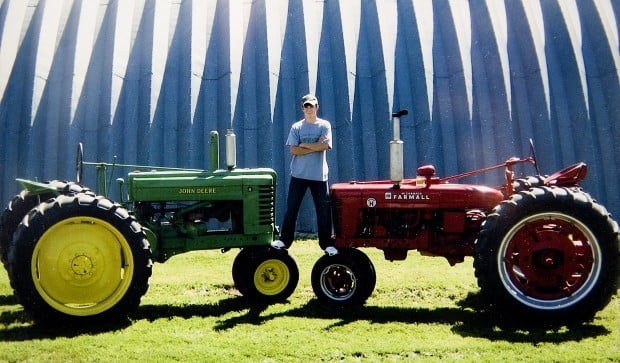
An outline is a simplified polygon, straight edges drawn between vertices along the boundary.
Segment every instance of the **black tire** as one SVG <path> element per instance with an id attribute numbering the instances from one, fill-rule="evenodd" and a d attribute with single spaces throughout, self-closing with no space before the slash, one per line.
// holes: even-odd
<path id="1" fill-rule="evenodd" d="M 65 194 L 74 194 L 87 191 L 88 189 L 74 183 L 69 183 L 55 180 L 47 183 L 51 186 L 57 189 L 59 193 L 47 192 L 40 194 L 33 194 L 27 190 L 23 190 L 11 200 L 6 208 L 0 217 L 0 259 L 7 270 L 8 254 L 9 246 L 13 237 L 14 232 L 16 231 L 19 224 L 28 212 L 39 204 L 51 198 L 55 197 L 58 193 Z"/>
<path id="2" fill-rule="evenodd" d="M 27 190 L 23 190 L 11 200 L 6 208 L 0 217 L 0 258 L 5 268 L 7 267 L 9 246 L 15 231 L 25 215 L 33 208 L 45 200 L 54 196 L 54 194 L 31 195 Z"/>
<path id="3" fill-rule="evenodd" d="M 152 263 L 149 245 L 141 226 L 122 206 L 102 197 L 96 197 L 89 193 L 79 193 L 75 195 L 62 195 L 43 203 L 30 211 L 19 226 L 11 243 L 9 262 L 13 277 L 13 288 L 18 301 L 38 320 L 75 320 L 81 322 L 92 320 L 101 321 L 122 319 L 138 307 L 141 297 L 147 292 Z"/>
<path id="4" fill-rule="evenodd" d="M 569 188 L 541 187 L 518 193 L 496 207 L 483 224 L 476 246 L 474 261 L 475 272 L 482 295 L 505 316 L 517 321 L 558 325 L 580 323 L 590 321 L 596 313 L 608 304 L 618 288 L 620 241 L 618 226 L 603 206 L 599 205 L 585 192 Z"/>
<path id="5" fill-rule="evenodd" d="M 235 286 L 235 288 L 239 291 L 241 295 L 246 296 L 251 285 L 248 281 L 250 273 L 249 272 L 249 264 L 255 253 L 254 248 L 250 247 L 246 247 L 241 250 L 234 259 L 232 269 L 232 275 Z"/>
<path id="6" fill-rule="evenodd" d="M 284 249 L 276 249 L 266 246 L 259 247 L 247 247 L 241 250 L 235 259 L 233 263 L 232 273 L 235 286 L 240 293 L 249 300 L 264 303 L 272 303 L 285 301 L 294 291 L 298 283 L 299 277 L 299 272 L 297 264 L 293 257 Z"/>
<path id="7" fill-rule="evenodd" d="M 350 306 L 363 305 L 373 292 L 376 282 L 376 274 L 374 266 L 369 258 L 360 250 L 353 248 L 339 249 L 339 254 L 333 256 L 325 255 L 318 259 L 312 270 L 311 279 L 313 291 L 319 300 L 332 306 Z"/>
<path id="8" fill-rule="evenodd" d="M 532 188 L 537 187 L 543 186 L 545 177 L 541 176 L 527 176 L 527 177 L 515 179 L 513 183 L 513 189 L 515 193 L 528 190 Z"/>

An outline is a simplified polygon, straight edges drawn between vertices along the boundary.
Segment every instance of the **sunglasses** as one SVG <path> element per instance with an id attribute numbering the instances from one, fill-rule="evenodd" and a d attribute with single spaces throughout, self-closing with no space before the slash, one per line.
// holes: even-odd
<path id="1" fill-rule="evenodd" d="M 313 104 L 307 103 L 302 106 L 305 108 L 313 108 L 314 106 Z"/>

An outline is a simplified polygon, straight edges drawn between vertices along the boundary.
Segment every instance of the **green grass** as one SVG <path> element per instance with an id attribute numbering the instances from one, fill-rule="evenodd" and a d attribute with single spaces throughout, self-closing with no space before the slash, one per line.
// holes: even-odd
<path id="1" fill-rule="evenodd" d="M 405 261 L 388 262 L 379 250 L 365 249 L 377 269 L 377 286 L 366 305 L 355 310 L 338 313 L 317 303 L 310 284 L 310 275 L 313 264 L 322 255 L 315 240 L 297 241 L 291 249 L 300 269 L 300 284 L 287 303 L 264 306 L 249 306 L 238 294 L 232 285 L 231 268 L 237 249 L 224 254 L 217 251 L 193 252 L 175 257 L 163 264 L 155 264 L 149 290 L 130 321 L 102 326 L 43 326 L 32 323 L 14 299 L 4 269 L 0 273 L 0 361 L 63 362 L 77 361 L 100 362 L 126 362 L 140 360 L 150 362 L 180 361 L 223 362 L 302 362 L 433 361 L 518 362 L 522 361 L 545 362 L 620 361 L 620 299 L 618 294 L 592 323 L 573 328 L 517 330 L 500 328 L 501 324 L 480 306 L 471 258 L 451 268 L 444 258 L 423 257 L 413 250 Z"/>

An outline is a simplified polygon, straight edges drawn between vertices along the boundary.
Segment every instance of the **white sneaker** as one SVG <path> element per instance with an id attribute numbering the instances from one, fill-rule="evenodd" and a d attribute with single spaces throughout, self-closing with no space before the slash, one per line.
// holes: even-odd
<path id="1" fill-rule="evenodd" d="M 325 248 L 325 253 L 330 256 L 334 256 L 338 254 L 338 251 L 335 247 L 331 246 L 327 246 L 329 247 Z"/>
<path id="2" fill-rule="evenodd" d="M 271 246 L 274 248 L 279 249 L 286 249 L 286 247 L 285 243 L 280 240 L 276 240 L 276 241 L 271 242 Z"/>

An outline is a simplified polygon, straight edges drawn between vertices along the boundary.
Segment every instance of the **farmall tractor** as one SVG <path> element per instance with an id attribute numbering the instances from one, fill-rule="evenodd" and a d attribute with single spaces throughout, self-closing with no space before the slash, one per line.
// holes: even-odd
<path id="1" fill-rule="evenodd" d="M 331 186 L 336 248 L 341 252 L 334 256 L 323 255 L 315 264 L 312 271 L 312 287 L 319 300 L 334 306 L 362 305 L 372 293 L 376 283 L 375 269 L 370 259 L 359 248 L 372 247 L 382 250 L 387 260 L 405 260 L 409 250 L 417 250 L 424 255 L 445 257 L 451 265 L 464 261 L 465 256 L 472 256 L 477 280 L 482 296 L 502 314 L 520 320 L 560 323 L 577 323 L 589 320 L 609 303 L 618 288 L 620 242 L 618 226 L 607 211 L 578 185 L 588 172 L 586 164 L 578 163 L 547 176 L 541 176 L 538 171 L 533 144 L 530 140 L 530 156 L 524 159 L 510 158 L 502 164 L 446 178 L 436 177 L 433 165 L 420 166 L 414 179 L 403 179 L 403 142 L 400 138 L 400 118 L 408 112 L 404 110 L 393 114 L 393 139 L 390 143 L 390 180 L 338 183 Z M 456 180 L 501 168 L 505 169 L 505 183 L 498 187 L 452 183 Z M 515 179 L 514 165 L 531 164 L 535 167 L 536 175 Z"/>
<path id="2" fill-rule="evenodd" d="M 287 251 L 274 249 L 270 245 L 275 235 L 276 174 L 271 168 L 243 169 L 236 168 L 235 135 L 230 129 L 226 136 L 227 170 L 219 169 L 219 135 L 212 131 L 210 142 L 210 171 L 199 170 L 84 162 L 82 145 L 78 147 L 76 163 L 77 182 L 40 182 L 18 179 L 24 190 L 10 201 L 0 220 L 0 254 L 18 301 L 39 320 L 59 319 L 92 320 L 123 318 L 136 309 L 147 290 L 153 262 L 163 262 L 177 254 L 197 250 L 241 248 L 232 265 L 232 276 L 236 287 L 242 295 L 254 301 L 269 303 L 287 299 L 297 286 L 299 275 L 297 264 Z M 127 199 L 116 203 L 108 198 L 110 167 L 130 167 L 136 171 L 128 173 L 128 180 L 117 179 L 121 195 L 127 195 Z M 97 193 L 81 185 L 82 169 L 85 165 L 95 166 L 97 171 Z"/>

